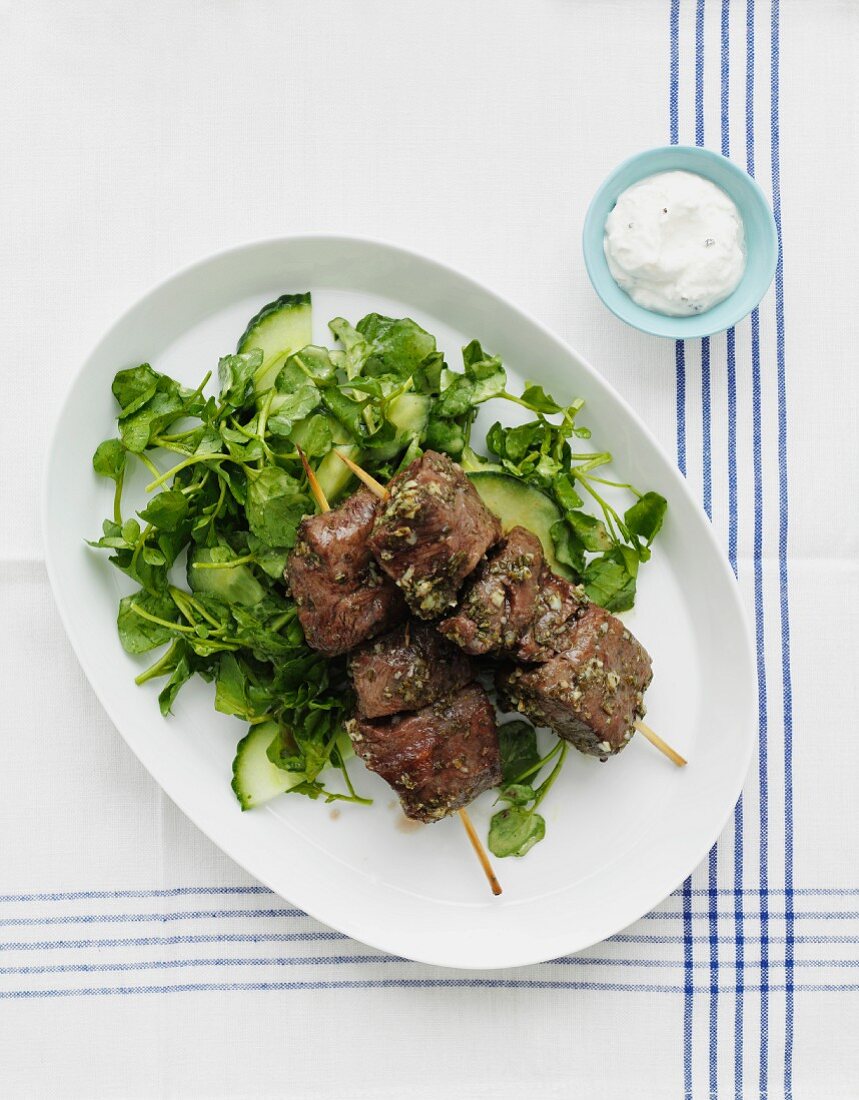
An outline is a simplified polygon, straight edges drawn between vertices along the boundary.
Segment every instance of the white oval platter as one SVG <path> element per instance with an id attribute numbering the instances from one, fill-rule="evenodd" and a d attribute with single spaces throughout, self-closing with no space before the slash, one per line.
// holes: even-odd
<path id="1" fill-rule="evenodd" d="M 752 651 L 737 586 L 709 524 L 677 470 L 630 408 L 577 353 L 531 317 L 480 284 L 434 261 L 382 242 L 320 235 L 257 242 L 215 255 L 169 278 L 119 318 L 83 365 L 62 407 L 49 456 L 44 497 L 44 532 L 49 573 L 66 629 L 92 686 L 125 740 L 168 795 L 218 845 L 259 880 L 316 918 L 367 944 L 419 961 L 465 969 L 503 968 L 551 959 L 596 943 L 634 921 L 670 893 L 707 854 L 739 796 L 752 752 L 756 703 Z M 287 291 L 312 290 L 315 342 L 330 343 L 326 321 L 339 314 L 355 321 L 369 311 L 411 316 L 436 336 L 450 363 L 458 365 L 460 347 L 474 337 L 503 358 L 514 386 L 533 378 L 559 398 L 585 397 L 583 418 L 599 445 L 612 451 L 619 478 L 665 494 L 670 504 L 666 525 L 641 576 L 635 610 L 624 617 L 654 658 L 654 681 L 647 698 L 650 723 L 691 762 L 686 769 L 675 769 L 641 737 L 605 765 L 573 752 L 543 808 L 548 836 L 524 858 L 496 861 L 505 894 L 493 900 L 457 818 L 406 830 L 390 789 L 356 762 L 354 775 L 374 806 L 342 805 L 336 813 L 322 803 L 287 795 L 253 812 L 241 813 L 230 788 L 231 762 L 244 725 L 213 710 L 211 688 L 199 682 L 182 689 L 172 719 L 160 718 L 152 684 L 139 688 L 132 682 L 145 661 L 122 652 L 115 631 L 116 601 L 126 590 L 123 577 L 85 543 L 111 511 L 112 485 L 93 475 L 90 458 L 99 441 L 115 433 L 110 383 L 116 370 L 145 361 L 193 386 L 229 350 L 258 306 Z M 494 797 L 487 793 L 471 807 L 475 824 L 485 836 Z"/>

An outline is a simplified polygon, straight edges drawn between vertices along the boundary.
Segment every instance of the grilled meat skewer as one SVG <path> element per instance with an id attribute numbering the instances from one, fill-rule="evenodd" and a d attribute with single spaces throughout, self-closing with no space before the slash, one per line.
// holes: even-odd
<path id="1" fill-rule="evenodd" d="M 391 481 L 389 490 L 373 482 L 372 491 L 383 501 L 370 538 L 371 551 L 403 591 L 413 612 L 427 619 L 455 602 L 458 590 L 477 565 L 456 613 L 439 623 L 439 630 L 469 654 L 507 655 L 521 666 L 502 670 L 497 679 L 502 698 L 538 724 L 548 726 L 583 752 L 604 759 L 626 747 L 644 714 L 643 695 L 652 678 L 649 656 L 618 619 L 588 601 L 583 591 L 552 572 L 546 565 L 538 539 L 522 527 L 513 528 L 499 547 L 500 525 L 478 498 L 476 509 L 468 494 L 476 494 L 464 474 L 446 456 L 428 452 Z M 395 668 L 381 689 L 374 692 L 360 675 L 356 685 L 365 690 L 358 714 L 368 719 L 367 706 L 380 718 L 410 704 L 430 710 L 433 678 L 425 672 L 434 659 L 424 657 L 415 690 L 401 691 Z M 359 666 L 376 677 L 392 656 L 408 672 L 421 654 L 411 649 L 407 630 L 376 650 L 374 661 L 365 653 Z M 686 762 L 652 733 L 649 738 L 678 765 Z"/>
<path id="2" fill-rule="evenodd" d="M 577 586 L 556 574 L 546 567 L 541 575 L 534 617 L 513 648 L 510 656 L 518 662 L 541 663 L 551 659 L 567 649 L 579 618 L 583 615 L 590 604 L 582 586 Z"/>
<path id="3" fill-rule="evenodd" d="M 435 618 L 454 604 L 462 584 L 479 563 L 488 549 L 501 539 L 500 522 L 486 507 L 462 469 L 443 454 L 428 450 L 388 484 L 388 498 L 382 501 L 368 545 L 380 567 L 401 589 L 413 614 L 424 619 Z"/>
<path id="4" fill-rule="evenodd" d="M 539 539 L 520 525 L 509 531 L 503 543 L 490 552 L 468 581 L 456 612 L 440 622 L 438 630 L 472 655 L 508 654 L 513 660 L 530 663 L 547 661 L 565 650 L 573 627 L 588 605 L 584 591 L 551 571 L 545 563 Z"/>
<path id="5" fill-rule="evenodd" d="M 510 651 L 517 643 L 535 618 L 544 562 L 542 547 L 538 538 L 520 525 L 510 530 L 503 542 L 490 552 L 467 582 L 465 592 L 456 611 L 438 625 L 439 631 L 458 645 L 467 653 L 474 656 Z"/>
<path id="6" fill-rule="evenodd" d="M 415 620 L 410 620 L 391 631 L 364 644 L 350 656 L 349 669 L 357 699 L 357 713 L 366 718 L 377 718 L 403 711 L 418 710 L 465 686 L 473 677 L 470 660 L 462 651 L 447 641 L 431 625 Z"/>
<path id="7" fill-rule="evenodd" d="M 439 631 L 471 653 L 505 654 L 518 665 L 502 671 L 498 677 L 499 693 L 508 708 L 517 710 L 539 725 L 547 726 L 582 752 L 605 759 L 625 747 L 635 731 L 635 722 L 644 715 L 643 694 L 651 679 L 650 656 L 617 618 L 588 600 L 583 590 L 555 574 L 545 565 L 538 539 L 520 527 L 512 529 L 503 545 L 490 553 L 467 584 L 457 613 L 439 623 Z"/>
<path id="8" fill-rule="evenodd" d="M 604 760 L 625 748 L 634 734 L 636 720 L 644 716 L 643 695 L 652 677 L 650 656 L 618 619 L 595 604 L 589 604 L 570 629 L 563 652 L 534 667 L 519 666 L 503 672 L 498 677 L 499 693 L 509 709 L 516 709 L 538 725 L 548 726 L 580 751 Z"/>
<path id="9" fill-rule="evenodd" d="M 356 752 L 369 767 L 389 783 L 399 795 L 404 813 L 415 820 L 433 822 L 460 810 L 484 791 L 498 785 L 501 780 L 501 765 L 494 706 L 481 686 L 471 683 L 447 698 L 416 711 L 377 719 L 355 717 L 346 724 Z"/>
<path id="10" fill-rule="evenodd" d="M 370 552 L 368 540 L 376 518 L 378 503 L 372 492 L 361 489 L 335 509 L 304 518 L 299 526 L 297 541 L 286 566 L 286 581 L 295 601 L 308 644 L 328 656 L 346 653 L 367 639 L 389 628 L 406 616 L 405 603 L 397 587 L 379 569 Z"/>
<path id="11" fill-rule="evenodd" d="M 474 828 L 464 805 L 456 808 L 467 835 L 489 884 L 493 895 L 498 896 L 502 893 L 502 888 L 493 869 L 483 845 Z M 330 505 L 303 451 L 298 446 L 298 451 L 312 493 L 322 514 L 330 513 Z M 387 491 L 341 454 L 347 464 L 354 467 L 360 478 L 371 490 L 375 499 L 386 499 Z M 495 767 L 488 769 L 494 778 L 495 770 L 500 774 L 500 751 L 497 734 L 495 729 L 494 746 L 496 762 Z M 411 644 L 408 623 L 403 634 L 403 642 L 407 645 Z M 448 654 L 451 669 L 456 669 L 452 654 Z M 357 737 L 361 737 L 354 720 L 351 724 Z M 494 731 L 494 708 L 491 708 L 491 722 Z M 492 744 L 487 748 L 491 758 Z M 427 685 L 435 681 L 427 680 Z"/>

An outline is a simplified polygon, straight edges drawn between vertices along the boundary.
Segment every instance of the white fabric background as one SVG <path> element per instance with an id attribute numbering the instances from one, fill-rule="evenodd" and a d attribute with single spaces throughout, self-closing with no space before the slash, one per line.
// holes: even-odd
<path id="1" fill-rule="evenodd" d="M 63 635 L 44 573 L 37 509 L 43 450 L 66 383 L 115 314 L 176 267 L 236 241 L 315 229 L 381 236 L 431 253 L 485 280 L 544 319 L 599 367 L 675 454 L 678 440 L 675 347 L 624 329 L 593 298 L 580 257 L 579 234 L 588 199 L 610 168 L 631 151 L 669 141 L 670 0 L 253 0 L 249 2 L 0 0 L 0 210 L 0 313 L 4 333 L 0 558 L 4 795 L 0 802 L 0 1094 L 19 1097 L 498 1097 L 859 1096 L 859 896 L 854 618 L 857 611 L 857 317 L 853 271 L 857 236 L 855 59 L 859 45 L 859 8 L 849 0 L 781 0 L 779 111 L 783 240 L 788 501 L 779 501 L 779 378 L 775 289 L 761 306 L 759 422 L 752 379 L 751 321 L 737 327 L 737 567 L 751 615 L 755 613 L 755 511 L 760 516 L 760 609 L 766 697 L 768 881 L 762 896 L 760 765 L 755 759 L 744 799 L 742 843 L 730 825 L 719 845 L 712 900 L 708 868 L 625 935 L 569 961 L 498 975 L 460 975 L 399 962 L 334 935 L 255 886 L 163 797 L 104 716 Z M 743 165 L 752 122 L 757 177 L 772 193 L 771 0 L 681 0 L 678 7 L 678 139 L 721 148 L 721 46 L 729 44 L 730 78 L 725 127 L 731 153 Z M 711 340 L 709 406 L 699 342 L 685 348 L 685 441 L 689 479 L 701 494 L 711 482 L 713 525 L 729 545 L 727 338 Z M 792 785 L 785 779 L 783 601 L 788 598 L 792 684 Z M 788 515 L 788 589 L 779 585 L 779 530 Z M 794 927 L 785 918 L 788 852 L 793 851 Z M 735 919 L 735 862 L 743 868 L 743 917 Z M 696 13 L 704 57 L 696 118 Z M 795 992 L 786 993 L 787 941 L 793 940 Z M 702 453 L 708 408 L 712 442 L 710 479 Z M 760 441 L 760 507 L 755 504 L 755 439 Z M 751 22 L 755 79 L 746 85 Z M 734 965 L 741 932 L 745 967 Z M 793 841 L 784 814 L 792 800 Z"/>

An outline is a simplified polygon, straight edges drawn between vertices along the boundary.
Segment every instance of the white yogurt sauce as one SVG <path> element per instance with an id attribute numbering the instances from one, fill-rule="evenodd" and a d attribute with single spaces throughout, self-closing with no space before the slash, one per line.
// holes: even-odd
<path id="1" fill-rule="evenodd" d="M 694 315 L 709 309 L 730 295 L 742 279 L 746 260 L 743 221 L 735 204 L 721 188 L 703 177 L 687 171 L 671 171 L 654 175 L 629 187 L 619 197 L 605 224 L 604 249 L 609 269 L 617 284 L 641 307 L 669 316 Z"/>

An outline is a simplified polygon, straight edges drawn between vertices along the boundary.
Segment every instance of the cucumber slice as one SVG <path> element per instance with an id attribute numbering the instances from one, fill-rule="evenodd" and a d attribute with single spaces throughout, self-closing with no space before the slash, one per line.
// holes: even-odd
<path id="1" fill-rule="evenodd" d="M 347 466 L 337 455 L 338 451 L 357 462 L 360 462 L 360 446 L 348 443 L 334 446 L 322 459 L 316 471 L 317 480 L 327 500 L 332 503 L 339 497 L 354 476 Z"/>
<path id="2" fill-rule="evenodd" d="M 310 292 L 298 294 L 285 294 L 265 306 L 251 319 L 238 343 L 237 352 L 241 354 L 256 348 L 262 349 L 264 358 L 254 380 L 255 389 L 258 394 L 271 388 L 279 370 L 287 356 L 308 345 L 313 337 L 311 327 L 312 317 Z"/>
<path id="3" fill-rule="evenodd" d="M 571 570 L 557 559 L 551 534 L 552 525 L 563 518 L 561 511 L 550 497 L 539 489 L 508 474 L 489 471 L 468 472 L 469 478 L 488 509 L 500 518 L 504 532 L 518 525 L 524 527 L 538 537 L 543 547 L 546 562 L 553 571 L 567 578 L 572 577 Z"/>
<path id="4" fill-rule="evenodd" d="M 397 431 L 396 437 L 385 445 L 377 445 L 374 449 L 374 457 L 379 461 L 386 461 L 397 456 L 413 441 L 423 442 L 429 418 L 429 413 L 432 399 L 426 395 L 407 393 L 401 395 L 393 400 L 387 410 L 387 419 Z"/>
<path id="5" fill-rule="evenodd" d="M 229 566 L 229 562 L 237 556 L 226 547 L 221 546 L 210 548 L 199 548 L 191 552 L 188 557 L 187 578 L 192 591 L 215 596 L 227 602 L 249 607 L 257 605 L 265 597 L 265 590 L 255 577 L 247 565 Z M 194 562 L 209 563 L 224 563 L 224 568 L 194 568 Z"/>
<path id="6" fill-rule="evenodd" d="M 414 436 L 422 437 L 427 426 L 432 398 L 427 395 L 405 393 L 392 401 L 388 410 L 388 419 L 399 430 Z"/>
<path id="7" fill-rule="evenodd" d="M 273 721 L 267 721 L 251 728 L 249 732 L 238 744 L 233 764 L 232 787 L 244 811 L 253 808 L 287 791 L 305 781 L 304 773 L 289 772 L 277 767 L 268 759 L 267 750 L 278 733 L 278 724 Z"/>

